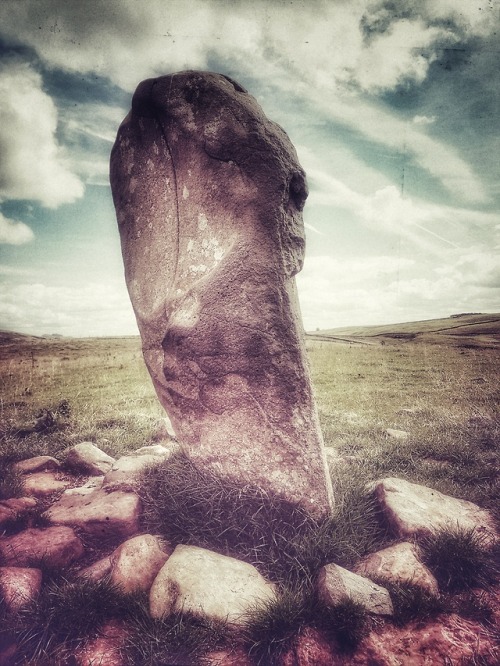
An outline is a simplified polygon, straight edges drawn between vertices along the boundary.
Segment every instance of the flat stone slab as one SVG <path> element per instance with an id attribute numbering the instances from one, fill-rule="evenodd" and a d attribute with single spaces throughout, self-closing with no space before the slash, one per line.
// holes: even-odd
<path id="1" fill-rule="evenodd" d="M 142 472 L 146 467 L 152 464 L 159 463 L 166 460 L 179 451 L 179 446 L 173 442 L 170 447 L 159 444 L 140 448 L 117 459 L 110 470 L 105 476 L 103 483 L 104 487 L 109 488 L 135 488 Z"/>
<path id="2" fill-rule="evenodd" d="M 119 587 L 126 593 L 138 591 L 149 591 L 158 573 L 173 552 L 173 548 L 159 537 L 148 534 L 133 537 L 122 544 L 109 556 L 100 560 L 91 566 L 81 571 L 79 575 L 95 579 L 100 579 L 108 575 L 111 582 Z"/>
<path id="3" fill-rule="evenodd" d="M 428 536 L 441 529 L 449 528 L 454 529 L 473 530 L 484 539 L 485 545 L 496 542 L 498 538 L 492 517 L 487 511 L 468 501 L 454 498 L 443 494 L 433 489 L 396 478 L 387 478 L 376 482 L 371 486 L 375 496 L 379 503 L 385 518 L 396 535 L 403 538 Z"/>
<path id="4" fill-rule="evenodd" d="M 23 474 L 29 474 L 37 472 L 52 471 L 58 470 L 61 466 L 59 461 L 55 458 L 51 456 L 37 456 L 32 458 L 26 459 L 13 464 L 14 471 Z"/>
<path id="5" fill-rule="evenodd" d="M 7 609 L 11 612 L 16 612 L 27 605 L 36 598 L 41 589 L 42 577 L 41 569 L 20 567 L 0 567 L 0 596 L 6 604 Z"/>
<path id="6" fill-rule="evenodd" d="M 327 604 L 332 606 L 341 602 L 347 597 L 363 606 L 370 614 L 385 615 L 393 615 L 393 605 L 387 590 L 368 579 L 332 563 L 324 566 L 320 569 L 318 580 L 318 589 L 321 599 Z"/>
<path id="7" fill-rule="evenodd" d="M 7 566 L 26 567 L 36 566 L 44 561 L 48 561 L 53 566 L 64 567 L 79 559 L 84 553 L 84 548 L 82 543 L 71 527 L 61 526 L 54 526 L 43 529 L 30 528 L 12 536 L 0 538 L 0 557 Z"/>
<path id="8" fill-rule="evenodd" d="M 245 622 L 245 615 L 252 606 L 259 602 L 275 599 L 275 586 L 264 579 L 262 575 L 250 564 L 205 549 L 192 546 L 178 545 L 161 570 L 150 589 L 150 613 L 153 618 L 158 618 L 176 611 L 188 611 L 200 616 L 240 625 Z"/>
<path id="9" fill-rule="evenodd" d="M 68 479 L 60 479 L 57 472 L 44 471 L 46 472 L 39 472 L 23 475 L 23 492 L 27 495 L 40 498 L 43 498 L 65 490 L 72 482 Z"/>
<path id="10" fill-rule="evenodd" d="M 37 499 L 30 497 L 24 497 L 22 498 L 14 498 L 0 501 L 0 526 L 17 519 L 24 513 L 37 505 Z"/>
<path id="11" fill-rule="evenodd" d="M 106 535 L 111 534 L 126 537 L 130 536 L 138 532 L 141 504 L 138 496 L 132 492 L 113 491 L 107 492 L 101 489 L 85 495 L 75 494 L 64 495 L 47 510 L 43 515 L 50 523 L 58 525 L 68 525 L 80 528 L 86 533 L 94 535 Z"/>
<path id="12" fill-rule="evenodd" d="M 420 562 L 417 548 L 412 542 L 403 542 L 366 556 L 355 566 L 355 573 L 376 580 L 382 579 L 396 583 L 407 583 L 419 587 L 433 595 L 437 595 L 439 591 L 437 580 L 425 565 Z"/>
<path id="13" fill-rule="evenodd" d="M 82 442 L 70 448 L 65 451 L 65 462 L 69 467 L 87 474 L 98 476 L 102 476 L 111 469 L 115 459 L 107 454 L 91 442 Z"/>

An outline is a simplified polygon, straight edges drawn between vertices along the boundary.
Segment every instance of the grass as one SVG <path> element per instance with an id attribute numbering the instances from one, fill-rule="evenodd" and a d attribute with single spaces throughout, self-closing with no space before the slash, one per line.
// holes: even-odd
<path id="1" fill-rule="evenodd" d="M 143 489 L 147 528 L 175 542 L 194 543 L 249 560 L 280 585 L 277 604 L 256 611 L 247 632 L 247 647 L 263 665 L 294 643 L 304 626 L 313 626 L 346 649 L 355 645 L 368 627 L 362 613 L 349 602 L 333 609 L 324 609 L 312 595 L 315 572 L 326 560 L 351 568 L 361 556 L 389 544 L 375 506 L 365 490 L 366 482 L 385 476 L 397 476 L 488 507 L 498 519 L 499 499 L 500 388 L 498 384 L 498 354 L 491 323 L 481 323 L 473 340 L 470 321 L 452 324 L 468 323 L 453 334 L 421 334 L 415 324 L 406 340 L 387 336 L 361 339 L 372 344 L 344 344 L 309 339 L 307 345 L 325 443 L 338 451 L 344 462 L 332 465 L 331 472 L 336 495 L 336 514 L 330 521 L 312 522 L 298 508 L 262 494 L 258 489 L 222 488 L 217 480 L 199 472 L 182 459 L 147 472 Z M 155 442 L 157 426 L 163 415 L 142 360 L 138 339 L 50 340 L 23 338 L 2 343 L 0 365 L 0 499 L 22 494 L 18 478 L 10 468 L 12 461 L 47 453 L 63 461 L 66 447 L 87 440 L 114 456 Z M 44 640 L 53 664 L 109 616 L 125 617 L 132 628 L 126 651 L 131 663 L 201 663 L 203 654 L 232 640 L 226 629 L 185 616 L 152 621 L 139 601 L 130 601 L 126 612 L 108 588 L 100 591 L 101 610 L 95 609 L 96 592 L 72 587 L 74 583 L 47 571 L 41 596 L 37 604 L 15 621 L 23 630 L 26 659 L 41 651 Z M 414 618 L 433 617 L 441 607 L 484 622 L 491 621 L 491 607 L 470 587 L 491 586 L 497 575 L 492 567 L 492 554 L 479 553 L 474 535 L 447 535 L 426 545 L 427 561 L 445 590 L 436 601 L 406 586 L 391 589 L 400 625 Z M 388 438 L 387 428 L 405 430 L 409 437 L 405 441 Z M 89 619 L 72 615 L 75 604 L 88 611 Z M 0 637 L 7 640 L 5 616 Z"/>
<path id="2" fill-rule="evenodd" d="M 500 580 L 500 569 L 499 550 L 498 546 L 493 548 L 486 545 L 483 538 L 477 534 L 475 530 L 453 529 L 448 528 L 437 532 L 423 540 L 422 544 L 423 554 L 423 560 L 437 579 L 441 590 L 453 593 L 474 588 L 489 588 Z"/>

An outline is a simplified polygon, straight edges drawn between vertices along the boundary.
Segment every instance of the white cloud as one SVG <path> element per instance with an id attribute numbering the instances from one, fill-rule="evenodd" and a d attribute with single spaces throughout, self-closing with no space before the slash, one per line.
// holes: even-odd
<path id="1" fill-rule="evenodd" d="M 0 244 L 19 245 L 27 243 L 34 239 L 34 234 L 31 228 L 22 222 L 10 219 L 6 217 L 0 212 Z"/>
<path id="2" fill-rule="evenodd" d="M 18 62 L 12 62 L 3 66 L 0 71 L 0 148 L 2 156 L 0 163 L 0 195 L 5 199 L 29 199 L 39 201 L 42 205 L 53 208 L 63 203 L 72 202 L 83 195 L 83 185 L 77 176 L 68 168 L 63 150 L 57 143 L 55 134 L 57 126 L 57 110 L 51 98 L 42 89 L 41 76 L 26 64 Z"/>
<path id="3" fill-rule="evenodd" d="M 414 116 L 412 120 L 414 124 L 421 125 L 427 125 L 435 123 L 436 119 L 436 116 L 432 116 L 418 115 L 418 114 Z"/>
<path id="4" fill-rule="evenodd" d="M 25 333 L 44 334 L 56 333 L 65 335 L 84 336 L 137 334 L 137 328 L 128 296 L 124 285 L 109 283 L 105 284 L 91 283 L 80 286 L 45 285 L 39 282 L 32 283 L 10 284 L 6 282 L 0 286 L 0 327 Z"/>

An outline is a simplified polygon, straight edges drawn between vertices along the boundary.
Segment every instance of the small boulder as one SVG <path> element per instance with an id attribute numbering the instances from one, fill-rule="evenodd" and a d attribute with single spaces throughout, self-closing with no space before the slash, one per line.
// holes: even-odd
<path id="1" fill-rule="evenodd" d="M 95 476 L 101 476 L 110 470 L 115 460 L 115 459 L 104 452 L 91 442 L 83 442 L 66 450 L 65 455 L 65 461 L 67 466 L 81 472 Z"/>
<path id="2" fill-rule="evenodd" d="M 328 605 L 335 605 L 341 602 L 347 597 L 365 607 L 366 611 L 372 614 L 383 615 L 393 615 L 393 606 L 388 591 L 384 588 L 361 576 L 351 572 L 335 564 L 331 563 L 324 566 L 320 569 L 318 580 L 318 589 L 320 598 Z"/>
<path id="3" fill-rule="evenodd" d="M 385 432 L 386 436 L 390 438 L 402 441 L 406 440 L 409 438 L 409 434 L 407 431 L 396 429 L 389 428 L 385 430 Z"/>
<path id="4" fill-rule="evenodd" d="M 7 523 L 18 519 L 27 511 L 37 505 L 37 500 L 30 497 L 24 497 L 20 498 L 14 498 L 0 501 L 0 527 Z"/>
<path id="5" fill-rule="evenodd" d="M 99 579 L 109 575 L 111 583 L 120 587 L 124 592 L 129 593 L 137 591 L 149 591 L 154 580 L 173 550 L 168 544 L 158 537 L 148 534 L 133 537 L 122 544 L 109 556 L 100 560 L 82 571 L 80 575 L 94 579 Z"/>
<path id="6" fill-rule="evenodd" d="M 71 528 L 63 526 L 56 526 L 43 529 L 30 528 L 12 536 L 0 539 L 0 556 L 7 566 L 27 567 L 34 566 L 44 561 L 48 561 L 53 567 L 65 567 L 78 559 L 84 554 L 84 548 L 81 541 Z"/>
<path id="7" fill-rule="evenodd" d="M 433 489 L 396 478 L 387 478 L 371 484 L 372 489 L 386 519 L 395 534 L 401 538 L 428 536 L 441 529 L 450 528 L 468 530 L 473 530 L 484 539 L 485 545 L 493 543 L 498 539 L 492 517 L 487 511 L 468 501 L 454 498 L 443 494 Z"/>
<path id="8" fill-rule="evenodd" d="M 257 603 L 275 599 L 275 586 L 264 579 L 255 567 L 245 562 L 194 546 L 179 545 L 161 569 L 150 590 L 150 613 L 153 618 L 158 618 L 176 611 L 188 611 L 197 615 L 238 625 L 245 623 L 245 616 L 249 609 Z"/>
<path id="9" fill-rule="evenodd" d="M 124 489 L 133 488 L 137 486 L 141 472 L 150 464 L 159 463 L 171 457 L 174 453 L 178 452 L 179 448 L 177 444 L 172 443 L 171 446 L 157 445 L 142 447 L 119 458 L 113 465 L 110 471 L 105 475 L 104 484 L 105 488 Z"/>
<path id="10" fill-rule="evenodd" d="M 73 488 L 69 488 L 64 491 L 64 496 L 73 495 L 88 495 L 102 487 L 105 476 L 92 476 L 84 485 Z"/>
<path id="11" fill-rule="evenodd" d="M 60 462 L 52 456 L 44 455 L 19 461 L 13 465 L 13 470 L 21 474 L 31 474 L 36 472 L 55 471 L 60 468 Z"/>
<path id="12" fill-rule="evenodd" d="M 397 583 L 407 583 L 421 588 L 432 595 L 438 595 L 438 583 L 426 566 L 419 561 L 417 547 L 409 542 L 402 542 L 367 556 L 355 567 L 355 573 L 375 580 L 382 579 Z"/>
<path id="13" fill-rule="evenodd" d="M 102 627 L 97 636 L 86 641 L 82 647 L 77 647 L 74 656 L 76 666 L 125 666 L 125 661 L 122 655 L 122 650 L 128 634 L 125 627 L 115 621 L 111 621 Z"/>
<path id="14" fill-rule="evenodd" d="M 35 599 L 40 592 L 42 580 L 42 573 L 40 569 L 19 567 L 0 567 L 0 597 L 4 601 L 9 612 L 15 613 Z"/>
<path id="15" fill-rule="evenodd" d="M 71 480 L 58 478 L 57 473 L 46 471 L 44 472 L 38 472 L 31 474 L 27 474 L 23 476 L 23 490 L 26 495 L 41 498 L 46 497 L 64 490 L 71 484 Z"/>
<path id="16" fill-rule="evenodd" d="M 107 535 L 112 534 L 117 536 L 128 537 L 138 532 L 141 507 L 140 499 L 135 493 L 118 491 L 107 492 L 101 489 L 86 495 L 64 495 L 47 510 L 43 515 L 52 525 L 68 525 L 80 528 L 86 533 L 94 535 Z"/>

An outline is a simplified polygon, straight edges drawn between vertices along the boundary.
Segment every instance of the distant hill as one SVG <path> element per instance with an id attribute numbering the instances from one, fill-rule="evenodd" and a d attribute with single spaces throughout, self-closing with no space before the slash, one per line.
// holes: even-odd
<path id="1" fill-rule="evenodd" d="M 23 334 L 15 332 L 10 331 L 0 330 L 0 344 L 14 344 L 18 343 L 27 342 L 31 340 L 35 341 L 41 340 L 43 336 L 36 336 L 27 334 Z"/>
<path id="2" fill-rule="evenodd" d="M 402 323 L 376 326 L 367 326 L 345 327 L 318 331 L 307 334 L 307 338 L 327 341 L 371 344 L 380 343 L 388 343 L 392 341 L 404 341 L 444 343 L 466 346 L 500 346 L 500 314 L 485 314 L 466 313 L 451 315 L 447 318 Z"/>

